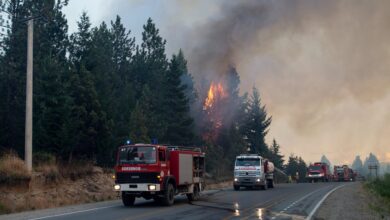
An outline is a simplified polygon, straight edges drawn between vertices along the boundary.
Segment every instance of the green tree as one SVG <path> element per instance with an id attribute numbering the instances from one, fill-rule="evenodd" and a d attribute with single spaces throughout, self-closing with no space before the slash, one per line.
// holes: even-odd
<path id="1" fill-rule="evenodd" d="M 135 83 L 134 87 L 136 91 L 136 97 L 143 96 L 143 91 L 146 85 L 152 95 L 148 99 L 148 111 L 144 113 L 148 116 L 147 127 L 151 138 L 163 139 L 165 135 L 167 127 L 167 121 L 166 109 L 164 109 L 165 96 L 167 87 L 164 83 L 164 77 L 166 74 L 168 63 L 165 53 L 165 47 L 166 41 L 159 36 L 159 31 L 151 19 L 149 18 L 147 22 L 143 27 L 141 47 L 137 47 L 133 60 L 133 70 Z"/>
<path id="2" fill-rule="evenodd" d="M 115 124 L 113 132 L 115 138 L 114 145 L 121 143 L 128 136 L 130 127 L 129 128 L 130 113 L 133 109 L 136 102 L 136 97 L 137 93 L 135 85 L 136 81 L 134 71 L 134 61 L 135 39 L 130 36 L 131 32 L 126 30 L 121 22 L 121 18 L 117 15 L 115 22 L 111 22 L 111 41 L 113 49 L 113 53 L 112 60 L 114 68 L 112 94 L 116 99 L 108 98 L 112 101 L 111 105 L 111 110 L 108 111 L 113 119 Z"/>
<path id="3" fill-rule="evenodd" d="M 283 158 L 284 156 L 280 154 L 280 146 L 276 141 L 274 138 L 270 147 L 269 152 L 270 156 L 268 156 L 269 158 L 274 164 L 277 168 L 282 169 L 283 167 L 284 160 Z"/>
<path id="4" fill-rule="evenodd" d="M 192 143 L 194 135 L 193 132 L 193 120 L 190 115 L 189 98 L 185 95 L 186 90 L 186 86 L 182 84 L 181 78 L 187 71 L 187 63 L 181 50 L 180 50 L 178 54 L 173 56 L 169 64 L 169 68 L 166 75 L 164 79 L 166 90 L 164 101 L 164 108 L 166 117 L 167 129 L 165 135 L 163 139 L 165 143 L 166 142 L 176 144 L 181 144 L 188 145 Z"/>
<path id="5" fill-rule="evenodd" d="M 4 55 L 0 57 L 1 62 L 0 75 L 0 142 L 0 147 L 2 148 L 13 149 L 20 153 L 22 153 L 24 149 L 24 130 L 25 108 L 25 88 L 26 52 L 26 26 L 18 21 L 19 19 L 27 17 L 27 13 L 26 8 L 23 3 L 18 0 L 9 0 L 8 10 L 11 14 L 12 18 L 12 24 L 9 35 L 4 39 L 1 45 L 4 51 Z"/>
<path id="6" fill-rule="evenodd" d="M 306 162 L 301 158 L 303 157 L 299 157 L 298 160 L 298 165 L 299 181 L 301 182 L 305 182 L 306 174 L 307 170 L 307 166 Z"/>
<path id="7" fill-rule="evenodd" d="M 271 124 L 272 118 L 268 117 L 265 106 L 262 106 L 259 91 L 253 86 L 252 94 L 248 103 L 246 111 L 247 112 L 242 132 L 247 137 L 247 141 L 250 147 L 252 153 L 257 153 L 263 155 L 269 155 L 267 146 L 265 142 L 265 136 L 267 135 L 270 124 Z"/>
<path id="8" fill-rule="evenodd" d="M 362 174 L 363 170 L 363 163 L 360 157 L 361 156 L 356 156 L 355 159 L 352 164 L 352 169 L 358 173 L 358 174 Z"/>
<path id="9" fill-rule="evenodd" d="M 69 161 L 71 161 L 74 155 L 82 158 L 95 159 L 101 162 L 107 159 L 105 153 L 109 152 L 109 143 L 110 129 L 109 131 L 110 123 L 107 119 L 106 113 L 103 111 L 97 95 L 94 78 L 90 71 L 86 68 L 90 53 L 92 40 L 89 19 L 85 12 L 81 16 L 80 22 L 78 22 L 78 32 L 71 35 L 71 49 L 70 60 L 72 61 L 73 69 L 70 80 L 69 93 L 71 97 L 70 106 L 70 114 L 67 123 L 67 152 Z"/>
<path id="10" fill-rule="evenodd" d="M 150 140 L 148 136 L 148 134 L 146 124 L 146 119 L 142 108 L 139 103 L 137 103 L 131 114 L 130 121 L 130 140 L 136 143 L 148 143 Z"/>

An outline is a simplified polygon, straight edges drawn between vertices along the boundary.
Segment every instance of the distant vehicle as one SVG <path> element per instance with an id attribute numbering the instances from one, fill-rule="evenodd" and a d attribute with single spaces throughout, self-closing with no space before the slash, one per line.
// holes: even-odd
<path id="1" fill-rule="evenodd" d="M 326 182 L 330 181 L 332 177 L 329 169 L 329 165 L 327 163 L 321 162 L 317 162 L 315 163 L 310 165 L 307 170 L 306 179 L 310 182 L 317 182 L 319 181 Z"/>
<path id="2" fill-rule="evenodd" d="M 343 165 L 341 166 L 334 166 L 334 180 L 337 181 L 341 182 L 342 181 L 355 181 L 356 179 L 356 172 L 354 172 L 350 167 L 349 169 L 348 165 Z"/>
<path id="3" fill-rule="evenodd" d="M 119 147 L 117 157 L 117 163 L 115 167 L 115 184 L 114 189 L 121 195 L 124 206 L 133 206 L 136 197 L 142 197 L 147 200 L 152 199 L 165 205 L 172 205 L 174 202 L 174 196 L 180 194 L 186 194 L 190 201 L 198 199 L 201 191 L 204 190 L 205 155 L 200 148 L 193 147 L 170 146 L 143 144 L 136 144 L 132 145 L 126 145 Z"/>
<path id="4" fill-rule="evenodd" d="M 242 187 L 260 187 L 265 190 L 268 188 L 274 188 L 274 164 L 270 161 L 256 154 L 242 154 L 237 156 L 235 161 L 234 176 L 234 180 L 233 184 L 234 186 L 234 190 L 238 190 Z"/>

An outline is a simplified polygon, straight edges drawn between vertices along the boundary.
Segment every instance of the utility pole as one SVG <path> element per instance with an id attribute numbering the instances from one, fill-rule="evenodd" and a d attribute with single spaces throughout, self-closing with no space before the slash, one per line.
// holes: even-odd
<path id="1" fill-rule="evenodd" d="M 27 74 L 26 81 L 26 104 L 25 139 L 25 161 L 27 169 L 30 173 L 32 170 L 32 132 L 33 118 L 32 120 L 33 114 L 33 25 L 34 19 L 32 18 L 27 21 L 28 27 L 27 50 L 27 71 L 26 76 Z"/>

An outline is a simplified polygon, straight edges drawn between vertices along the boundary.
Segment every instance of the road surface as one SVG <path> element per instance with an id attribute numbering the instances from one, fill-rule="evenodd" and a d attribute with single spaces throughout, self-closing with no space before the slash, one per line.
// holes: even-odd
<path id="1" fill-rule="evenodd" d="M 348 187 L 348 184 L 354 183 L 302 183 L 298 184 L 277 184 L 274 189 L 269 189 L 265 191 L 252 189 L 241 189 L 239 192 L 232 189 L 227 189 L 208 191 L 203 195 L 201 200 L 189 204 L 185 197 L 176 197 L 175 204 L 170 207 L 164 207 L 157 204 L 152 200 L 147 201 L 142 199 L 137 199 L 134 207 L 123 207 L 121 200 L 110 201 L 65 207 L 52 209 L 40 210 L 15 214 L 0 216 L 0 219 L 45 219 L 49 220 L 54 219 L 92 219 L 96 220 L 105 219 L 135 219 L 139 220 L 148 219 L 153 220 L 168 219 L 172 220 L 177 219 L 202 219 L 206 220 L 221 219 L 308 219 L 320 205 L 326 196 L 339 187 Z"/>

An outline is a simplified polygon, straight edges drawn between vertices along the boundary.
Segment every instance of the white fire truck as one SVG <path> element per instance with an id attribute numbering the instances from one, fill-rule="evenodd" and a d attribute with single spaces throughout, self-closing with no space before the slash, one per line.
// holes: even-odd
<path id="1" fill-rule="evenodd" d="M 274 167 L 273 163 L 257 154 L 242 154 L 236 157 L 234 172 L 234 180 L 233 184 L 234 186 L 234 190 L 238 190 L 242 187 L 260 187 L 265 190 L 268 188 L 274 188 Z"/>

